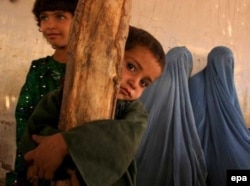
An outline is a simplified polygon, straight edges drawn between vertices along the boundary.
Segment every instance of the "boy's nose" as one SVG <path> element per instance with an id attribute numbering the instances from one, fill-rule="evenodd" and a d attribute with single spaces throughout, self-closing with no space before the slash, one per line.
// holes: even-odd
<path id="1" fill-rule="evenodd" d="M 47 28 L 51 28 L 49 29 L 54 28 L 56 27 L 55 21 L 53 19 L 49 19 L 47 22 Z"/>
<path id="2" fill-rule="evenodd" d="M 139 78 L 134 78 L 129 80 L 129 85 L 130 85 L 132 89 L 136 89 L 137 86 L 139 86 L 139 81 L 140 83 Z"/>

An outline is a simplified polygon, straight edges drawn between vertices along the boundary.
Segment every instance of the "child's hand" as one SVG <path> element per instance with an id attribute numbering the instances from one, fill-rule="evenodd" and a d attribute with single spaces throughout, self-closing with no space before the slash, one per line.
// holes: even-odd
<path id="1" fill-rule="evenodd" d="M 75 172 L 73 170 L 69 169 L 68 170 L 67 172 L 70 176 L 71 186 L 80 186 L 80 184 L 77 177 Z"/>
<path id="2" fill-rule="evenodd" d="M 61 134 L 60 133 L 49 136 L 41 136 L 33 135 L 32 137 L 35 142 L 38 143 L 38 147 L 33 150 L 32 150 L 25 154 L 24 159 L 29 162 L 32 162 L 28 170 L 27 177 L 28 180 L 34 180 L 38 178 L 49 180 L 53 179 L 54 175 L 55 172 L 62 162 L 64 158 L 68 153 L 68 150 L 65 142 Z"/>

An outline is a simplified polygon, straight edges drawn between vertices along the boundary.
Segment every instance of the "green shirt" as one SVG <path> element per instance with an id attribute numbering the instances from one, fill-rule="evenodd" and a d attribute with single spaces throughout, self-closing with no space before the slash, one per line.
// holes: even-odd
<path id="1" fill-rule="evenodd" d="M 86 185 L 95 186 L 123 185 L 130 186 L 135 185 L 136 166 L 134 160 L 134 158 L 147 124 L 147 114 L 141 102 L 137 101 L 130 102 L 118 100 L 115 120 L 109 119 L 93 121 L 83 125 L 73 128 L 68 131 L 62 133 L 69 149 L 70 155 L 80 174 Z M 58 132 L 57 128 L 60 111 L 62 92 L 61 90 L 56 90 L 47 95 L 39 104 L 33 113 L 29 121 L 20 145 L 22 152 L 25 153 L 36 147 L 36 144 L 31 140 L 31 134 L 48 135 Z"/>
<path id="2" fill-rule="evenodd" d="M 26 77 L 26 80 L 20 91 L 15 113 L 17 127 L 16 128 L 16 140 L 18 145 L 18 141 L 19 142 L 27 123 L 28 119 L 32 113 L 35 107 L 44 95 L 53 90 L 60 87 L 62 85 L 65 74 L 66 64 L 55 61 L 52 56 L 46 56 L 48 57 L 38 59 L 33 61 Z"/>
<path id="3" fill-rule="evenodd" d="M 65 74 L 66 64 L 55 61 L 51 55 L 46 57 L 42 58 L 32 61 L 31 65 L 26 77 L 26 80 L 20 91 L 15 112 L 16 124 L 16 137 L 17 149 L 15 167 L 15 172 L 10 172 L 6 179 L 6 183 L 13 184 L 12 181 L 21 176 L 15 176 L 18 172 L 22 172 L 24 166 L 23 161 L 22 154 L 19 149 L 19 145 L 20 139 L 23 134 L 25 128 L 27 124 L 29 118 L 38 102 L 42 99 L 44 95 L 53 90 L 60 87 L 63 83 L 64 78 Z"/>

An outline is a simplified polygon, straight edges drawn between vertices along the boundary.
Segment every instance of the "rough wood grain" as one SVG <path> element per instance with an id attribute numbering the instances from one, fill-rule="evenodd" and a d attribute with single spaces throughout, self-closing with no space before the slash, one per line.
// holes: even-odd
<path id="1" fill-rule="evenodd" d="M 80 0 L 77 7 L 73 26 L 71 32 L 71 36 L 69 46 L 69 60 L 67 66 L 62 107 L 60 119 L 60 127 L 65 130 L 75 126 L 92 120 L 110 118 L 113 116 L 113 107 L 114 109 L 116 91 L 119 86 L 119 62 L 123 59 L 124 47 L 128 31 L 128 27 L 130 16 L 131 3 L 130 0 L 107 0 L 103 1 L 97 0 Z"/>
<path id="2" fill-rule="evenodd" d="M 107 0 L 103 1 L 97 0 L 80 0 L 77 7 L 71 31 L 69 46 L 69 59 L 67 65 L 65 82 L 64 87 L 63 99 L 59 125 L 61 129 L 66 130 L 92 120 L 112 118 L 114 114 L 116 98 L 116 95 L 119 87 L 120 73 L 120 63 L 123 59 L 125 42 L 127 36 L 130 17 L 131 5 L 131 0 Z M 65 182 L 56 183 L 57 186 L 69 185 L 66 180 Z"/>

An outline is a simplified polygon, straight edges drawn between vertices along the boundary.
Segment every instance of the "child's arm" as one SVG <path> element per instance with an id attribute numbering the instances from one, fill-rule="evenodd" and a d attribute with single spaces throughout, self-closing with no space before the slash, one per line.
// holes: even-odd
<path id="1" fill-rule="evenodd" d="M 69 150 L 70 155 L 77 167 L 84 181 L 90 185 L 101 185 L 106 182 L 109 185 L 117 181 L 127 172 L 128 168 L 133 161 L 134 157 L 139 145 L 147 123 L 147 114 L 140 102 L 135 101 L 128 106 L 124 112 L 123 117 L 119 120 L 106 120 L 94 121 L 80 126 L 63 133 L 62 134 Z M 44 99 L 40 103 L 32 115 L 29 124 L 26 134 L 23 138 L 22 145 L 24 152 L 25 153 L 34 148 L 35 145 L 31 138 L 31 134 L 46 133 L 53 133 L 58 123 L 60 108 L 60 96 L 54 96 L 49 95 Z M 48 156 L 53 156 L 53 153 L 49 153 Z M 50 125 L 44 128 L 45 124 L 49 124 Z M 34 144 L 30 146 L 31 142 Z"/>
<path id="2" fill-rule="evenodd" d="M 26 128 L 20 142 L 20 149 L 22 152 L 24 154 L 33 149 L 38 145 L 35 142 L 32 138 L 33 134 L 46 136 L 44 135 L 51 135 L 56 133 L 60 131 L 57 128 L 59 118 L 61 103 L 62 93 L 62 89 L 57 90 L 53 91 L 43 98 L 39 103 L 32 114 L 29 120 Z"/>
<path id="3" fill-rule="evenodd" d="M 129 165 L 133 162 L 135 155 L 141 141 L 141 139 L 146 128 L 147 120 L 147 114 L 144 109 L 144 108 L 140 102 L 135 101 L 128 106 L 121 120 L 106 120 L 94 121 L 89 123 L 72 129 L 67 132 L 62 133 L 68 147 L 70 154 L 80 173 L 87 185 L 101 185 L 105 182 L 105 185 L 111 185 L 120 179 L 128 169 Z"/>
<path id="4" fill-rule="evenodd" d="M 41 136 L 33 135 L 32 138 L 38 145 L 34 150 L 32 150 L 25 154 L 25 157 L 24 157 L 27 162 L 31 162 L 30 166 L 29 166 L 27 175 L 27 179 L 32 180 L 36 177 L 38 176 L 40 178 L 44 179 L 49 180 L 53 179 L 54 175 L 54 174 L 57 169 L 61 164 L 68 153 L 68 150 L 65 142 L 61 134 L 59 133 L 49 136 Z"/>

